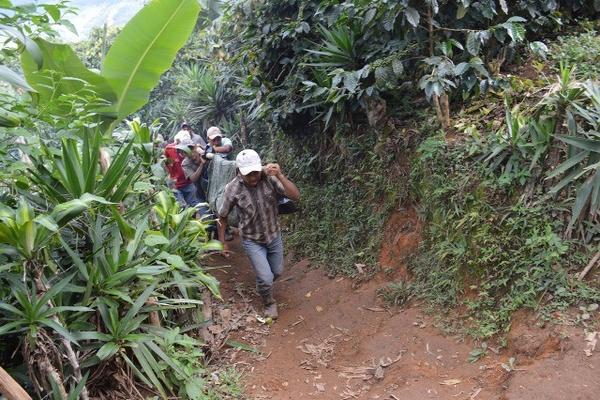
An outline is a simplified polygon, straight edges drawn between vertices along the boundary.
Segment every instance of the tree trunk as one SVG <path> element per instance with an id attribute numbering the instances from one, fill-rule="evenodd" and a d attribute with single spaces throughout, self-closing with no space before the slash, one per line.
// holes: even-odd
<path id="1" fill-rule="evenodd" d="M 443 93 L 442 95 L 438 96 L 434 94 L 433 97 L 433 102 L 437 117 L 445 133 L 447 134 L 450 126 L 449 102 L 447 93 Z M 433 21 L 431 6 L 428 6 L 427 9 L 428 30 L 429 40 L 429 53 L 430 57 L 434 57 L 434 44 Z"/>
<path id="2" fill-rule="evenodd" d="M 445 93 L 440 96 L 440 101 L 442 117 L 442 125 L 446 131 L 447 132 L 450 128 L 451 123 L 450 120 L 449 99 L 447 94 Z"/>
<path id="3" fill-rule="evenodd" d="M 442 126 L 445 132 L 444 115 L 441 105 L 439 96 L 434 94 L 432 98 L 433 99 L 434 107 L 438 120 Z"/>
<path id="4" fill-rule="evenodd" d="M 157 311 L 153 311 L 149 313 L 149 317 L 150 325 L 157 327 L 161 327 L 159 315 Z M 156 297 L 149 297 L 147 304 L 153 305 L 157 304 L 158 300 Z"/>
<path id="5" fill-rule="evenodd" d="M 31 398 L 27 392 L 0 366 L 0 393 L 8 400 L 31 400 Z"/>
<path id="6" fill-rule="evenodd" d="M 210 291 L 207 289 L 203 289 L 202 296 L 202 320 L 206 323 L 200 330 L 201 335 L 205 342 L 210 346 L 212 346 L 214 342 L 214 338 L 212 334 L 209 329 L 212 324 L 212 317 L 213 319 L 212 310 L 212 299 Z"/>
<path id="7" fill-rule="evenodd" d="M 585 268 L 578 276 L 578 280 L 583 280 L 588 273 L 597 263 L 600 258 L 600 252 L 599 250 L 592 258 L 588 264 Z"/>
<path id="8" fill-rule="evenodd" d="M 240 118 L 240 137 L 242 144 L 244 148 L 248 146 L 247 127 L 245 119 L 242 115 Z"/>
<path id="9" fill-rule="evenodd" d="M 56 385 L 59 391 L 61 398 L 66 399 L 68 396 L 64 386 L 63 378 L 62 378 L 60 373 L 57 370 L 52 364 L 48 358 L 44 358 L 43 360 L 39 360 L 39 370 L 44 372 L 46 376 L 46 380 L 50 383 L 52 379 Z M 82 400 L 83 398 L 83 390 L 82 392 Z M 87 389 L 86 392 L 86 397 L 87 395 Z"/>

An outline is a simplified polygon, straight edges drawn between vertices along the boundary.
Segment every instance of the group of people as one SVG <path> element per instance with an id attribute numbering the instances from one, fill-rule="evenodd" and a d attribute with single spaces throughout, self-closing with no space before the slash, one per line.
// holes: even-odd
<path id="1" fill-rule="evenodd" d="M 187 207 L 199 207 L 199 217 L 211 215 L 209 210 L 205 205 L 207 197 L 206 193 L 208 181 L 207 163 L 215 155 L 228 159 L 233 149 L 232 141 L 223 135 L 218 127 L 210 127 L 207 132 L 208 143 L 199 135 L 194 132 L 189 124 L 184 123 L 178 133 L 173 137 L 173 141 L 165 146 L 165 165 L 168 172 L 173 193 L 180 204 Z"/>
<path id="2" fill-rule="evenodd" d="M 283 272 L 283 245 L 278 217 L 278 199 L 283 196 L 295 201 L 299 201 L 300 193 L 295 184 L 284 175 L 279 165 L 274 163 L 263 166 L 261 159 L 256 150 L 244 149 L 235 157 L 236 177 L 226 185 L 219 210 L 213 210 L 217 215 L 217 226 L 218 238 L 223 245 L 223 255 L 229 258 L 230 252 L 226 239 L 228 235 L 228 216 L 235 208 L 238 218 L 238 229 L 244 249 L 255 273 L 257 290 L 262 300 L 265 316 L 274 319 L 278 318 L 278 309 L 273 293 L 273 283 Z M 184 206 L 197 208 L 201 218 L 212 214 L 206 205 L 206 189 L 208 180 L 207 165 L 215 157 L 231 158 L 233 150 L 233 142 L 223 135 L 218 127 L 210 127 L 206 133 L 208 142 L 194 132 L 190 126 L 184 123 L 179 131 L 165 149 L 165 164 L 171 180 L 175 197 Z"/>

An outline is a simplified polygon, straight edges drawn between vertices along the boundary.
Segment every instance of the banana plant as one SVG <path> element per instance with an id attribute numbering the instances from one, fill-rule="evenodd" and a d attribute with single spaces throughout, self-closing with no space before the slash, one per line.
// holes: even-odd
<path id="1" fill-rule="evenodd" d="M 141 108 L 148 100 L 151 91 L 158 82 L 161 76 L 171 65 L 178 50 L 182 47 L 194 28 L 200 8 L 197 0 L 152 0 L 131 19 L 117 36 L 102 63 L 103 68 L 100 74 L 86 68 L 69 45 L 52 43 L 40 38 L 34 39 L 33 51 L 26 50 L 22 53 L 21 60 L 27 82 L 36 92 L 31 94 L 40 108 L 52 108 L 54 113 L 61 115 L 67 115 L 71 112 L 66 105 L 56 106 L 57 100 L 65 96 L 80 94 L 81 90 L 92 91 L 100 100 L 89 109 L 96 112 L 104 132 L 110 131 L 115 123 Z"/>

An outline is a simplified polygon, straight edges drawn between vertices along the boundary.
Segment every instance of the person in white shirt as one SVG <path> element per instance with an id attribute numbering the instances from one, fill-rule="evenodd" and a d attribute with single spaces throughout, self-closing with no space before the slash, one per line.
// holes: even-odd
<path id="1" fill-rule="evenodd" d="M 233 145 L 231 140 L 223 135 L 218 127 L 214 126 L 207 129 L 207 135 L 209 142 L 209 144 L 212 148 L 215 154 L 219 155 L 223 158 L 228 159 L 233 149 Z"/>

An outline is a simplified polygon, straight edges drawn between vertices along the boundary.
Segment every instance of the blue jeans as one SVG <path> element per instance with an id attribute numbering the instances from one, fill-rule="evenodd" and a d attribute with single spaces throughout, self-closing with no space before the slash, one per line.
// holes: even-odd
<path id="1" fill-rule="evenodd" d="M 176 189 L 173 191 L 176 199 L 183 207 L 196 207 L 200 203 L 206 203 L 205 199 L 200 198 L 195 184 L 192 183 L 182 188 Z M 199 211 L 201 216 L 209 215 L 209 209 L 205 206 L 200 206 Z"/>
<path id="2" fill-rule="evenodd" d="M 256 283 L 258 292 L 263 298 L 271 296 L 273 283 L 283 272 L 283 244 L 280 232 L 277 237 L 267 244 L 260 243 L 246 239 L 242 239 L 242 244 L 245 251 L 250 260 L 251 264 L 256 275 Z"/>

